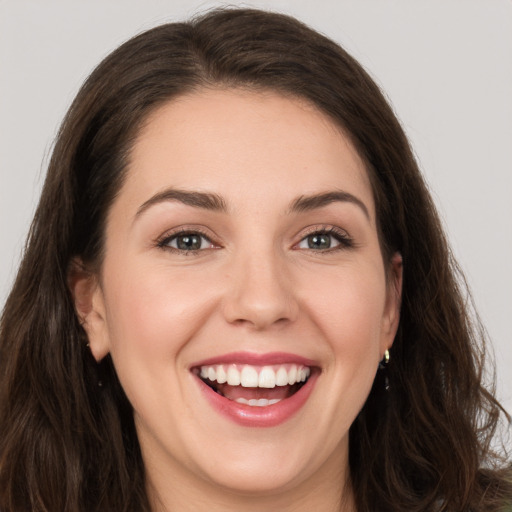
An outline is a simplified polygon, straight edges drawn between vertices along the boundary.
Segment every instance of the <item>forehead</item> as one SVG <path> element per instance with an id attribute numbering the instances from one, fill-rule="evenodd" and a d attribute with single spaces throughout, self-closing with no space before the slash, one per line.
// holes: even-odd
<path id="1" fill-rule="evenodd" d="M 152 113 L 143 125 L 132 149 L 126 186 L 141 195 L 149 195 L 168 186 L 184 189 L 208 190 L 230 198 L 242 198 L 246 202 L 252 198 L 257 201 L 285 200 L 293 196 L 311 194 L 339 188 L 358 196 L 366 202 L 372 216 L 374 209 L 370 183 L 364 163 L 346 134 L 331 119 L 305 100 L 267 91 L 231 90 L 217 90 L 205 89 L 173 99 Z"/>

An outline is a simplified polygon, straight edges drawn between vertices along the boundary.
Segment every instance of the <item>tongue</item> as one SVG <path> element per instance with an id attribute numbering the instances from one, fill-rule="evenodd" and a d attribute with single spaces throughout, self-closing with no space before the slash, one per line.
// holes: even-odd
<path id="1" fill-rule="evenodd" d="M 243 398 L 247 400 L 264 398 L 269 400 L 274 399 L 283 399 L 289 397 L 295 390 L 296 386 L 277 386 L 274 388 L 250 388 L 239 386 L 233 386 L 226 384 L 220 384 L 215 387 L 222 395 L 231 400 L 235 400 L 238 398 Z"/>

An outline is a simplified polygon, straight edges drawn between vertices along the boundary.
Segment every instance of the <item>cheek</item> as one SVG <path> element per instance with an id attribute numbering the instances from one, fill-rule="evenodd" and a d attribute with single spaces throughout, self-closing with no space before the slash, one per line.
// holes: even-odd
<path id="1" fill-rule="evenodd" d="M 110 280 L 106 288 L 109 307 L 107 321 L 112 355 L 117 363 L 126 362 L 133 354 L 138 357 L 131 363 L 136 364 L 153 359 L 162 364 L 171 356 L 175 357 L 186 343 L 202 325 L 204 319 L 209 313 L 215 301 L 213 295 L 214 287 L 204 288 L 204 279 L 199 272 L 177 272 L 163 266 L 147 266 L 142 263 L 128 270 L 120 265 L 109 272 Z"/>
<path id="2" fill-rule="evenodd" d="M 326 446 L 332 447 L 344 437 L 363 406 L 370 392 L 377 371 L 380 353 L 381 328 L 386 296 L 386 284 L 382 264 L 375 258 L 374 263 L 345 265 L 325 274 L 317 273 L 315 288 L 309 287 L 309 293 L 305 293 L 303 304 L 314 329 L 309 337 L 323 340 L 325 366 L 322 369 L 324 381 L 328 383 L 328 393 L 322 388 L 317 396 L 316 404 L 318 420 L 318 428 L 330 432 L 332 437 L 326 440 Z"/>
<path id="3" fill-rule="evenodd" d="M 378 266 L 367 266 L 363 268 L 345 268 L 324 276 L 321 280 L 317 279 L 315 283 L 316 293 L 310 293 L 309 306 L 311 312 L 330 334 L 329 338 L 334 339 L 347 337 L 351 339 L 369 340 L 379 335 L 383 316 L 386 298 L 386 288 L 384 274 Z"/>
<path id="4" fill-rule="evenodd" d="M 160 410 L 159 397 L 164 394 L 166 403 L 179 403 L 180 381 L 177 377 L 186 367 L 181 358 L 182 351 L 187 344 L 203 326 L 215 301 L 208 289 L 200 288 L 201 273 L 178 273 L 165 267 L 150 267 L 142 262 L 127 269 L 120 264 L 110 270 L 109 282 L 105 284 L 107 303 L 107 324 L 111 355 L 120 381 L 135 411 L 142 415 L 151 417 L 151 410 Z"/>
<path id="5" fill-rule="evenodd" d="M 310 316 L 330 346 L 333 367 L 344 370 L 340 373 L 348 382 L 352 379 L 359 381 L 373 379 L 378 362 L 382 335 L 382 323 L 386 298 L 386 284 L 382 267 L 377 263 L 361 268 L 345 268 L 316 282 L 318 292 L 310 295 L 307 308 Z"/>

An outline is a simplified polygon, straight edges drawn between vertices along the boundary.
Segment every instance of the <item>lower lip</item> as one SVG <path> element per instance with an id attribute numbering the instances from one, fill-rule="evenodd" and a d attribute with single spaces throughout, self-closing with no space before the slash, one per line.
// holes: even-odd
<path id="1" fill-rule="evenodd" d="M 207 385 L 200 378 L 196 378 L 204 395 L 213 408 L 221 414 L 242 426 L 249 427 L 273 427 L 284 423 L 297 413 L 304 405 L 308 399 L 317 379 L 318 375 L 315 371 L 298 391 L 288 398 L 284 399 L 277 403 L 272 405 L 261 407 L 242 404 L 224 397 L 216 392 Z"/>

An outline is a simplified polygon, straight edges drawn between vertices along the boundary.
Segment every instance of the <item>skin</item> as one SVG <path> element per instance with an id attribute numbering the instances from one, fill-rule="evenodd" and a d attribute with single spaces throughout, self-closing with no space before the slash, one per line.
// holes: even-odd
<path id="1" fill-rule="evenodd" d="M 354 509 L 348 478 L 348 429 L 366 400 L 384 351 L 391 346 L 398 324 L 402 261 L 398 255 L 385 262 L 379 246 L 372 192 L 365 166 L 347 137 L 330 119 L 303 101 L 275 94 L 240 90 L 202 90 L 169 102 L 151 115 L 135 142 L 126 180 L 107 218 L 105 256 L 99 276 L 76 279 L 72 288 L 96 360 L 111 354 L 122 385 L 131 403 L 148 478 L 148 488 L 155 510 L 254 510 L 333 511 Z M 198 361 L 236 351 L 256 353 L 287 352 L 314 360 L 320 374 L 307 403 L 290 420 L 269 429 L 241 426 L 215 411 L 205 399 L 189 367 Z M 216 211 L 175 201 L 150 199 L 167 189 L 215 193 L 225 202 L 226 211 Z M 289 208 L 299 197 L 341 190 L 361 202 L 339 200 L 300 212 Z M 206 234 L 200 250 L 186 254 L 172 247 L 176 240 L 168 238 L 181 229 Z M 326 233 L 331 249 L 310 248 L 310 233 L 333 229 L 352 240 L 350 247 Z"/>

